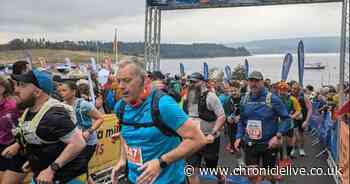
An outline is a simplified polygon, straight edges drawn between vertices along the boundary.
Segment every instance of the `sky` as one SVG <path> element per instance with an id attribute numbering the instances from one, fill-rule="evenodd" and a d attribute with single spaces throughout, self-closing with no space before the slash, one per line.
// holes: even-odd
<path id="1" fill-rule="evenodd" d="M 218 43 L 229 43 L 249 41 L 254 40 L 319 36 L 339 36 L 341 24 L 341 3 L 323 3 L 323 4 L 289 5 L 254 7 L 185 10 L 167 11 L 162 11 L 162 30 L 161 43 L 190 43 L 195 42 Z M 0 43 L 6 43 L 15 38 L 44 38 L 52 41 L 73 40 L 89 40 L 112 41 L 114 36 L 114 29 L 118 28 L 118 40 L 136 42 L 144 40 L 144 26 L 145 4 L 144 0 L 62 0 L 58 1 L 42 0 L 0 0 Z"/>

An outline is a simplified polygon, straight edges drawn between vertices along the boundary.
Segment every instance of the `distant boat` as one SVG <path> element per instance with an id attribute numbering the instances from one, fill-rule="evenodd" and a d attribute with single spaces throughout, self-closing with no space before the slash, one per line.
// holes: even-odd
<path id="1" fill-rule="evenodd" d="M 310 64 L 305 64 L 304 69 L 314 69 L 321 70 L 325 69 L 325 66 L 320 63 L 314 63 Z"/>

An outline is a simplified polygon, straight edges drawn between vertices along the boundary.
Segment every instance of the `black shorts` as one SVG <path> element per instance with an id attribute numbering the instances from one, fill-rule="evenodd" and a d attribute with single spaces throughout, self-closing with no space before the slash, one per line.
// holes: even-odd
<path id="1" fill-rule="evenodd" d="M 8 170 L 19 173 L 23 173 L 22 168 L 22 167 L 27 160 L 26 157 L 25 157 L 20 154 L 18 154 L 10 159 L 8 159 L 6 158 L 1 156 L 2 151 L 8 146 L 4 145 L 0 145 L 0 171 L 4 171 Z"/>
<path id="2" fill-rule="evenodd" d="M 295 120 L 294 123 L 294 127 L 296 130 L 297 128 L 299 132 L 304 132 L 304 128 L 303 130 L 302 125 L 304 121 L 302 120 Z"/>
<path id="3" fill-rule="evenodd" d="M 97 145 L 87 145 L 84 151 L 86 151 L 87 156 L 88 160 L 88 163 L 90 161 L 93 156 L 95 152 L 96 148 Z"/>
<path id="4" fill-rule="evenodd" d="M 234 144 L 233 143 L 235 140 L 235 138 L 237 130 L 237 124 L 229 124 L 228 122 L 227 126 L 228 130 L 228 134 L 230 142 L 230 143 Z"/>
<path id="5" fill-rule="evenodd" d="M 188 158 L 187 159 L 187 164 L 188 164 L 194 167 L 202 167 L 201 162 L 203 158 L 205 162 L 205 167 L 212 168 L 216 168 L 218 163 L 219 157 L 220 141 L 220 137 L 219 137 L 215 139 L 213 143 L 205 145 L 204 147 L 194 154 Z"/>
<path id="6" fill-rule="evenodd" d="M 86 170 L 89 176 L 91 173 L 89 171 L 89 167 L 88 169 L 89 163 L 95 152 L 96 148 L 97 145 L 87 145 L 84 149 L 83 151 L 86 156 Z"/>
<path id="7" fill-rule="evenodd" d="M 260 166 L 261 165 L 260 163 L 262 159 L 262 166 L 265 168 L 271 167 L 275 167 L 276 166 L 277 152 L 279 150 L 275 149 L 267 149 L 268 145 L 266 144 L 255 144 L 251 146 L 244 144 L 243 148 L 245 153 L 245 164 L 248 166 L 252 165 L 256 165 Z"/>
<path id="8" fill-rule="evenodd" d="M 283 133 L 283 136 L 286 136 L 290 138 L 293 138 L 294 134 L 294 130 L 295 129 L 291 128 L 285 133 Z"/>

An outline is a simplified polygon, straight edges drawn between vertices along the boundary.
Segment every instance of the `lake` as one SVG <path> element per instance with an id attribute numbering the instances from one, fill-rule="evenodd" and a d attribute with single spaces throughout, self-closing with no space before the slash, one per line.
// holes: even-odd
<path id="1" fill-rule="evenodd" d="M 178 74 L 180 70 L 179 67 L 179 63 L 183 62 L 186 74 L 189 74 L 193 72 L 203 72 L 203 62 L 207 62 L 209 69 L 215 67 L 222 69 L 227 65 L 229 65 L 233 71 L 234 67 L 238 66 L 239 64 L 244 65 L 244 60 L 247 58 L 250 66 L 250 72 L 254 70 L 259 70 L 264 74 L 264 78 L 270 78 L 273 82 L 277 81 L 281 79 L 281 71 L 284 55 L 280 54 L 274 54 L 270 55 L 257 55 L 245 57 L 227 57 L 211 58 L 189 59 L 161 59 L 161 71 L 164 73 Z M 334 85 L 338 84 L 339 78 L 339 61 L 340 57 L 339 53 L 322 53 L 318 54 L 305 54 L 305 64 L 312 63 L 323 63 L 321 64 L 327 67 L 323 70 L 304 70 L 304 86 L 308 84 L 318 87 L 329 84 Z M 298 80 L 298 65 L 297 54 L 293 54 L 293 62 L 289 73 L 288 80 Z"/>

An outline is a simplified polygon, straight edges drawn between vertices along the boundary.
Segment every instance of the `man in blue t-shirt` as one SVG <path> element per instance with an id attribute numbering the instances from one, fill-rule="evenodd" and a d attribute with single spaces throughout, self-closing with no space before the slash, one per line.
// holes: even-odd
<path id="1" fill-rule="evenodd" d="M 149 83 L 145 81 L 145 77 L 143 69 L 136 63 L 131 61 L 120 62 L 117 78 L 122 94 L 122 99 L 116 104 L 114 109 L 121 123 L 121 158 L 112 171 L 112 177 L 113 183 L 117 183 L 116 179 L 117 175 L 127 163 L 128 173 L 128 179 L 130 183 L 179 184 L 185 183 L 184 162 L 184 157 L 193 153 L 202 147 L 205 143 L 205 138 L 195 121 L 193 121 L 180 109 L 175 101 L 170 96 L 164 95 L 160 97 L 157 106 L 159 111 L 158 118 L 163 124 L 166 127 L 177 134 L 177 136 L 168 136 L 164 134 L 159 127 L 155 125 L 154 115 L 152 115 L 153 102 L 154 96 L 158 91 L 150 91 Z"/>

